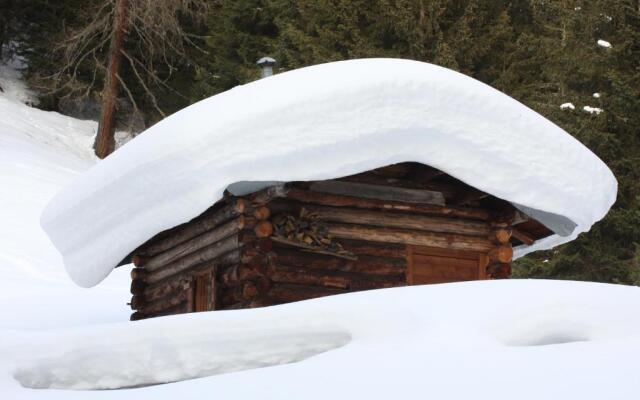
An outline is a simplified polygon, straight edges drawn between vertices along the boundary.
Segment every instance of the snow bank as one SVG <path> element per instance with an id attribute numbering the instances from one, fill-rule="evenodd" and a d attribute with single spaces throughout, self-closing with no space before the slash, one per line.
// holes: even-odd
<path id="1" fill-rule="evenodd" d="M 30 98 L 18 76 L 4 66 L 0 68 L 0 76 L 12 76 L 11 86 L 1 83 L 6 90 L 0 94 L 0 277 L 0 343 L 5 341 L 6 330 L 24 329 L 28 330 L 67 327 L 76 325 L 128 320 L 130 312 L 123 306 L 128 300 L 127 293 L 121 288 L 128 287 L 130 279 L 127 275 L 127 268 L 114 274 L 98 288 L 88 292 L 72 283 L 64 271 L 62 258 L 40 226 L 40 215 L 44 207 L 59 190 L 96 162 L 91 147 L 97 123 L 93 121 L 82 121 L 52 112 L 47 112 L 27 106 L 21 102 Z"/>
<path id="2" fill-rule="evenodd" d="M 150 386 L 134 390 L 105 392 L 27 391 L 15 383 L 3 383 L 0 374 L 0 386 L 6 398 L 58 396 L 65 399 L 122 398 L 198 398 L 204 393 L 223 399 L 296 399 L 359 398 L 514 399 L 575 398 L 584 399 L 629 399 L 637 396 L 637 360 L 640 355 L 640 288 L 579 282 L 509 280 L 430 285 L 361 292 L 259 309 L 188 314 L 129 323 L 113 324 L 16 337 L 4 343 L 6 356 L 0 363 L 10 361 L 8 371 L 23 386 L 33 388 L 82 389 L 110 389 L 141 386 L 197 378 L 206 378 L 168 385 Z"/>
<path id="3" fill-rule="evenodd" d="M 247 84 L 195 104 L 158 123 L 78 178 L 49 204 L 41 218 L 42 225 L 63 256 L 68 273 L 80 286 L 91 286 L 101 281 L 125 255 L 155 234 L 193 218 L 221 197 L 227 185 L 244 181 L 283 181 L 328 179 L 348 175 L 394 163 L 414 160 L 438 168 L 469 184 L 498 197 L 541 212 L 558 215 L 578 225 L 569 236 L 547 238 L 518 253 L 551 246 L 572 239 L 604 216 L 616 198 L 617 183 L 609 169 L 590 151 L 557 126 L 511 98 L 471 78 L 435 65 L 399 59 L 367 59 L 329 63 L 292 71 Z"/>
<path id="4" fill-rule="evenodd" d="M 598 40 L 597 41 L 597 45 L 604 48 L 611 48 L 612 46 L 610 42 L 600 39 Z"/>

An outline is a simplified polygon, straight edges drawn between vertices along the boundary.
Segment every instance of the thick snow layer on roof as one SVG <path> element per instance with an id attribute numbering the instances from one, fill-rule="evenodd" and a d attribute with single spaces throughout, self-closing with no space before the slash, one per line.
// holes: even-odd
<path id="1" fill-rule="evenodd" d="M 572 239 L 606 214 L 616 197 L 617 183 L 610 170 L 589 150 L 557 126 L 515 100 L 482 83 L 451 70 L 420 62 L 395 59 L 365 59 L 330 63 L 299 69 L 247 84 L 192 105 L 158 123 L 79 177 L 48 205 L 41 218 L 42 225 L 63 256 L 67 271 L 77 284 L 90 287 L 101 281 L 124 256 L 155 234 L 193 218 L 220 198 L 227 185 L 244 181 L 270 181 L 319 180 L 348 175 L 398 162 L 415 161 L 433 166 L 477 188 L 519 205 L 565 218 L 577 225 L 568 237 L 553 236 L 537 242 L 518 253 L 551 246 Z"/>

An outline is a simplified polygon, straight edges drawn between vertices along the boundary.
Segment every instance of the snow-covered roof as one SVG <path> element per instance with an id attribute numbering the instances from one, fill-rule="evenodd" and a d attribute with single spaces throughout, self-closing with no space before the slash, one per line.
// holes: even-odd
<path id="1" fill-rule="evenodd" d="M 396 59 L 365 59 L 330 63 L 299 69 L 246 84 L 196 103 L 154 125 L 81 176 L 53 199 L 42 214 L 41 224 L 63 256 L 66 267 L 73 280 L 81 286 L 92 286 L 103 280 L 123 257 L 155 234 L 194 218 L 220 198 L 227 187 L 235 182 L 319 180 L 345 176 L 399 162 L 416 161 L 435 167 L 481 190 L 543 215 L 555 215 L 576 224 L 569 236 L 553 235 L 517 251 L 517 255 L 571 240 L 604 216 L 616 199 L 617 183 L 612 173 L 600 159 L 562 129 L 510 97 L 465 75 L 427 63 Z"/>

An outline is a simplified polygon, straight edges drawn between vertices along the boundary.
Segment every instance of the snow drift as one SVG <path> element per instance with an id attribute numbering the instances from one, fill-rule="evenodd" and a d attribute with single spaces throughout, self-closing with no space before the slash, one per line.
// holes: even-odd
<path id="1" fill-rule="evenodd" d="M 637 392 L 637 357 L 640 353 L 640 292 L 639 288 L 591 283 L 511 280 L 507 281 L 481 281 L 366 291 L 258 309 L 187 314 L 129 323 L 112 324 L 52 332 L 37 338 L 17 336 L 8 345 L 17 349 L 29 348 L 28 358 L 24 354 L 11 373 L 22 386 L 33 388 L 84 389 L 117 389 L 208 377 L 194 381 L 109 393 L 118 398 L 198 398 L 205 392 L 222 399 L 303 399 L 352 398 L 521 399 L 569 398 L 590 399 L 631 399 Z M 31 396 L 59 394 L 61 399 L 111 397 L 104 393 L 44 392 L 30 392 Z M 25 391 L 16 385 L 5 388 L 9 399 Z"/>
<path id="2" fill-rule="evenodd" d="M 46 208 L 40 222 L 61 254 L 70 277 L 81 286 L 92 286 L 103 280 L 122 258 L 153 235 L 195 217 L 219 199 L 227 186 L 236 182 L 312 180 L 331 179 L 399 162 L 412 161 L 428 164 L 486 192 L 529 209 L 558 216 L 570 221 L 576 228 L 565 237 L 553 236 L 520 250 L 519 254 L 570 240 L 604 216 L 616 198 L 617 183 L 610 170 L 595 155 L 560 128 L 513 99 L 473 79 L 447 69 L 420 62 L 395 59 L 366 59 L 330 63 L 299 69 L 240 86 L 190 106 L 155 125 L 104 160 L 63 190 Z"/>

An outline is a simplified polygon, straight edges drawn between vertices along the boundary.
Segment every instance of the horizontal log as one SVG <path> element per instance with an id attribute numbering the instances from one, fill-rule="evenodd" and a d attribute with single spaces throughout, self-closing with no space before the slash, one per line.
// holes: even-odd
<path id="1" fill-rule="evenodd" d="M 147 284 L 146 289 L 154 289 L 162 286 L 168 283 L 185 279 L 190 281 L 193 279 L 194 275 L 207 272 L 212 272 L 224 269 L 242 262 L 242 256 L 243 248 L 238 248 L 224 254 L 217 258 L 200 263 L 190 267 L 180 272 L 155 282 Z"/>
<path id="2" fill-rule="evenodd" d="M 342 245 L 343 249 L 356 255 L 356 258 L 362 255 L 376 256 L 390 258 L 400 258 L 404 259 L 406 256 L 406 245 L 399 243 L 384 243 L 367 241 L 344 239 L 340 239 L 339 243 Z"/>
<path id="3" fill-rule="evenodd" d="M 397 278 L 387 279 L 382 281 L 362 280 L 353 280 L 350 285 L 350 291 L 357 291 L 375 289 L 387 288 L 407 286 L 406 277 L 403 275 Z"/>
<path id="4" fill-rule="evenodd" d="M 357 260 L 350 260 L 328 256 L 313 254 L 297 250 L 280 248 L 275 248 L 276 257 L 274 262 L 280 265 L 303 267 L 310 269 L 329 270 L 364 273 L 374 275 L 401 275 L 405 273 L 406 269 L 406 259 L 402 258 L 388 258 L 363 255 L 359 256 Z"/>
<path id="5" fill-rule="evenodd" d="M 162 237 L 157 240 L 152 239 L 133 253 L 142 257 L 149 257 L 160 253 L 178 245 L 183 242 L 210 230 L 219 225 L 231 219 L 252 211 L 251 205 L 245 199 L 235 199 L 229 204 L 217 210 L 209 211 L 184 224 L 178 226 L 162 233 Z"/>
<path id="6" fill-rule="evenodd" d="M 321 221 L 345 223 L 375 226 L 421 230 L 433 232 L 450 233 L 487 237 L 494 232 L 488 223 L 475 220 L 446 217 L 410 214 L 397 212 L 362 210 L 344 207 L 311 206 L 305 206 L 306 210 L 311 212 Z M 291 204 L 276 203 L 271 207 L 278 210 L 292 208 Z"/>
<path id="7" fill-rule="evenodd" d="M 348 289 L 378 288 L 396 286 L 402 284 L 405 280 L 404 274 L 399 274 L 387 276 L 371 275 L 331 270 L 310 269 L 305 267 L 295 267 L 283 265 L 274 265 L 269 267 L 268 277 L 275 283 L 290 283 L 337 288 Z"/>
<path id="8" fill-rule="evenodd" d="M 242 244 L 239 240 L 239 235 L 236 234 L 198 250 L 170 263 L 146 276 L 146 282 L 150 284 L 187 270 L 205 262 L 213 261 L 217 258 L 242 246 Z M 237 257 L 239 262 L 239 254 Z"/>
<path id="9" fill-rule="evenodd" d="M 508 263 L 512 261 L 513 255 L 513 248 L 509 245 L 505 245 L 497 247 L 491 249 L 488 253 L 488 257 L 491 262 L 504 263 Z"/>
<path id="10" fill-rule="evenodd" d="M 426 190 L 402 188 L 398 187 L 351 182 L 335 181 L 327 180 L 329 181 L 318 181 L 310 184 L 310 190 L 314 192 L 319 192 L 345 196 L 349 196 L 361 198 L 410 203 L 427 204 L 444 206 L 445 202 L 444 196 L 439 192 Z"/>
<path id="11" fill-rule="evenodd" d="M 241 230 L 252 224 L 253 220 L 242 215 L 214 228 L 180 244 L 150 258 L 143 264 L 146 271 L 153 272 L 167 265 L 173 261 L 186 256 L 217 242 L 234 234 L 236 234 Z"/>
<path id="12" fill-rule="evenodd" d="M 181 314 L 183 313 L 192 312 L 191 305 L 190 301 L 184 301 L 181 303 L 179 303 L 174 306 L 166 308 L 156 312 L 144 311 L 145 312 L 139 311 L 133 314 L 132 315 L 138 314 L 138 319 L 143 319 L 152 318 L 171 315 Z"/>
<path id="13" fill-rule="evenodd" d="M 191 278 L 181 277 L 181 278 L 169 280 L 163 284 L 149 287 L 144 290 L 143 295 L 145 301 L 149 302 L 157 300 L 180 291 L 186 291 L 190 290 L 191 286 Z"/>
<path id="14" fill-rule="evenodd" d="M 334 271 L 332 274 L 325 270 L 311 270 L 301 267 L 289 267 L 281 265 L 274 265 L 269 268 L 269 278 L 276 283 L 290 283 L 341 288 L 346 289 L 350 287 L 351 278 L 347 276 L 342 276 Z"/>
<path id="15" fill-rule="evenodd" d="M 142 279 L 132 279 L 131 284 L 130 290 L 131 294 L 140 294 L 143 292 L 146 285 Z"/>
<path id="16" fill-rule="evenodd" d="M 183 292 L 178 292 L 174 295 L 163 298 L 156 301 L 144 303 L 139 310 L 144 314 L 149 315 L 155 314 L 180 305 L 188 302 L 191 295 L 191 291 L 181 291 Z"/>
<path id="17" fill-rule="evenodd" d="M 228 267 L 218 274 L 217 281 L 221 284 L 227 286 L 233 286 L 239 284 L 240 281 L 255 279 L 264 275 L 266 271 L 266 267 L 262 269 L 242 264 L 237 264 Z"/>
<path id="18" fill-rule="evenodd" d="M 368 172 L 363 173 L 336 179 L 343 182 L 351 182 L 378 185 L 397 187 L 411 189 L 427 190 L 441 193 L 445 199 L 447 201 L 458 193 L 459 188 L 449 184 L 445 184 L 438 182 L 432 182 L 426 183 L 411 179 L 386 177 L 381 176 Z"/>
<path id="19" fill-rule="evenodd" d="M 304 300 L 321 297 L 338 294 L 347 293 L 347 290 L 336 288 L 319 287 L 290 284 L 284 284 L 274 283 L 272 287 L 267 294 L 266 298 L 274 300 L 278 302 L 291 302 Z"/>
<path id="20" fill-rule="evenodd" d="M 513 237 L 521 242 L 526 245 L 532 245 L 535 241 L 535 239 L 530 235 L 529 235 L 521 230 L 514 227 L 513 232 Z"/>
<path id="21" fill-rule="evenodd" d="M 341 238 L 367 240 L 379 242 L 404 243 L 406 244 L 451 249 L 477 251 L 484 252 L 491 249 L 495 246 L 486 238 L 445 233 L 435 233 L 406 229 L 370 227 L 366 226 L 331 223 L 327 223 L 330 234 L 336 237 Z"/>
<path id="22" fill-rule="evenodd" d="M 340 207 L 352 207 L 361 209 L 384 210 L 428 215 L 449 216 L 472 219 L 483 220 L 490 220 L 491 214 L 488 210 L 471 208 L 453 207 L 443 207 L 434 205 L 422 204 L 415 204 L 391 201 L 385 201 L 324 193 L 307 191 L 302 189 L 292 188 L 286 192 L 287 198 L 303 203 Z"/>
<path id="23" fill-rule="evenodd" d="M 252 204 L 256 208 L 264 205 L 277 198 L 285 197 L 288 190 L 283 184 L 281 185 L 277 185 L 271 186 L 251 194 L 247 195 L 246 197 Z"/>

